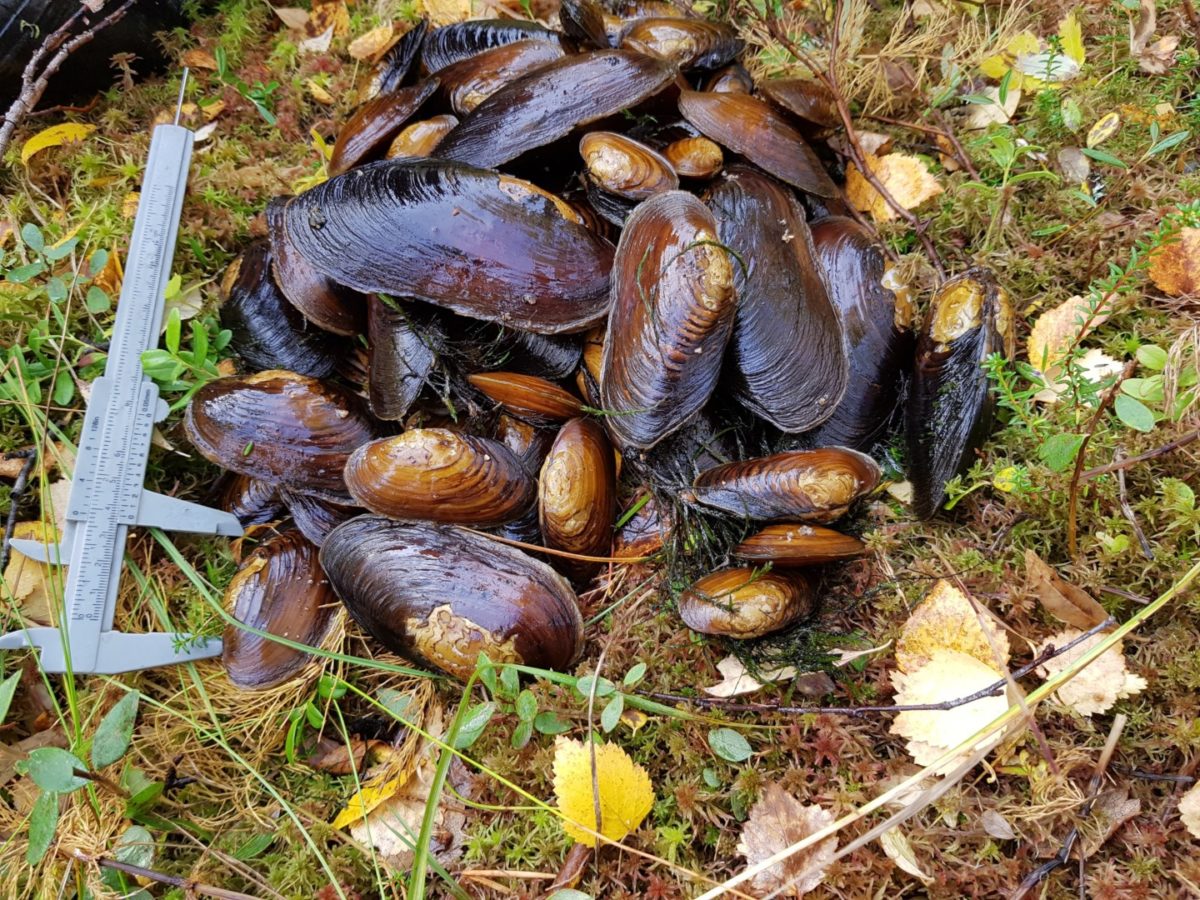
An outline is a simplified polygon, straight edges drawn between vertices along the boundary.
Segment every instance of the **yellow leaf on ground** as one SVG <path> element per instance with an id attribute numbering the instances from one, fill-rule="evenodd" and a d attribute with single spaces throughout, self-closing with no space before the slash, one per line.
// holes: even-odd
<path id="1" fill-rule="evenodd" d="M 1184 794 L 1180 798 L 1178 807 L 1181 820 L 1188 832 L 1195 838 L 1200 839 L 1200 781 L 1198 781 Z"/>
<path id="2" fill-rule="evenodd" d="M 431 25 L 437 26 L 459 22 L 471 17 L 471 7 L 470 0 L 419 0 L 418 8 L 430 21 Z"/>
<path id="3" fill-rule="evenodd" d="M 610 743 L 595 745 L 595 780 L 598 788 L 601 823 L 597 828 L 593 787 L 592 746 L 579 741 L 559 736 L 556 740 L 553 767 L 553 781 L 557 805 L 566 818 L 561 824 L 569 837 L 588 846 L 596 846 L 597 838 L 579 825 L 599 832 L 609 839 L 619 841 L 639 826 L 652 807 L 654 796 L 650 780 L 645 770 L 634 762 L 622 748 Z"/>
<path id="4" fill-rule="evenodd" d="M 344 0 L 313 0 L 307 21 L 304 26 L 304 30 L 309 39 L 313 39 L 323 36 L 332 28 L 332 36 L 339 37 L 348 33 L 350 25 L 349 12 Z"/>
<path id="5" fill-rule="evenodd" d="M 995 669 L 1008 660 L 1010 649 L 1007 634 L 981 607 L 978 613 L 968 597 L 947 580 L 939 580 L 905 623 L 896 647 L 896 662 L 901 672 L 914 672 L 928 663 L 938 650 L 957 651 L 971 656 L 990 668 Z"/>
<path id="6" fill-rule="evenodd" d="M 56 597 L 61 597 L 61 572 L 56 573 L 50 566 L 29 558 L 15 549 L 10 549 L 10 558 L 2 575 L 9 596 L 19 605 L 21 614 L 26 624 L 52 625 Z M 38 521 L 16 523 L 13 532 L 13 538 L 51 542 L 58 540 L 58 531 L 54 526 Z"/>
<path id="7" fill-rule="evenodd" d="M 1155 249 L 1150 255 L 1149 275 L 1155 286 L 1169 296 L 1200 293 L 1200 228 L 1189 227 L 1181 230 L 1177 238 Z"/>
<path id="8" fill-rule="evenodd" d="M 815 805 L 806 806 L 776 783 L 766 785 L 759 801 L 753 806 L 743 827 L 737 850 L 753 866 L 832 824 L 835 819 L 831 813 Z M 765 894 L 778 890 L 789 896 L 800 896 L 814 890 L 821 883 L 837 849 L 837 837 L 831 836 L 810 847 L 794 854 L 755 875 L 750 883 L 757 893 Z"/>
<path id="9" fill-rule="evenodd" d="M 1116 112 L 1109 112 L 1101 117 L 1089 130 L 1085 140 L 1087 148 L 1094 148 L 1107 141 L 1119 131 L 1121 123 L 1120 115 Z"/>
<path id="10" fill-rule="evenodd" d="M 191 49 L 184 52 L 181 56 L 181 64 L 189 68 L 215 71 L 219 68 L 215 59 L 211 54 L 199 49 Z"/>
<path id="11" fill-rule="evenodd" d="M 917 878 L 928 886 L 934 881 L 928 874 L 921 869 L 910 843 L 899 827 L 893 827 L 884 832 L 878 839 L 886 855 L 903 871 Z"/>
<path id="12" fill-rule="evenodd" d="M 333 821 L 331 827 L 335 829 L 341 829 L 356 822 L 396 794 L 409 780 L 410 776 L 405 774 L 378 781 L 367 782 L 351 797 L 346 806 Z"/>
<path id="13" fill-rule="evenodd" d="M 894 152 L 882 157 L 866 156 L 865 161 L 867 166 L 896 202 L 906 210 L 915 209 L 927 200 L 943 192 L 943 187 L 918 158 Z M 857 167 L 852 164 L 847 171 L 846 190 L 848 199 L 860 211 L 867 212 L 878 222 L 895 220 L 897 215 L 881 194 L 871 185 Z"/>
<path id="14" fill-rule="evenodd" d="M 353 59 L 361 61 L 371 60 L 390 46 L 393 40 L 394 28 L 390 21 L 369 31 L 355 39 L 348 45 L 348 53 Z"/>
<path id="15" fill-rule="evenodd" d="M 1083 44 L 1082 31 L 1076 12 L 1072 10 L 1059 23 L 1058 32 L 1062 51 L 1079 65 L 1083 64 L 1085 60 L 1085 52 Z"/>
<path id="16" fill-rule="evenodd" d="M 312 78 L 308 78 L 305 83 L 307 91 L 312 98 L 323 105 L 333 105 L 336 99 L 318 82 Z"/>
<path id="17" fill-rule="evenodd" d="M 1107 619 L 1108 615 L 1102 606 L 1083 590 L 1062 578 L 1031 549 L 1027 549 L 1025 554 L 1026 576 L 1029 589 L 1036 594 L 1045 610 L 1066 624 L 1085 630 L 1091 629 Z"/>
<path id="18" fill-rule="evenodd" d="M 988 77 L 1000 81 L 1009 71 L 1013 71 L 1009 84 L 1011 89 L 1019 89 L 1023 87 L 1023 77 L 1020 72 L 1012 70 L 1018 56 L 1036 53 L 1040 48 L 1040 41 L 1031 31 L 1025 31 L 1013 37 L 1003 51 L 985 59 L 980 65 L 981 72 Z"/>
<path id="19" fill-rule="evenodd" d="M 20 157 L 23 164 L 27 164 L 34 155 L 46 149 L 63 145 L 67 143 L 80 141 L 97 129 L 95 125 L 76 123 L 61 123 L 42 130 L 27 140 L 22 147 Z"/>
<path id="20" fill-rule="evenodd" d="M 1140 693 L 1148 685 L 1145 679 L 1128 671 L 1120 642 L 1103 653 L 1058 690 L 1055 695 L 1059 702 L 1086 716 L 1103 713 L 1112 708 L 1118 700 Z M 1096 633 L 1070 650 L 1049 660 L 1037 670 L 1046 681 L 1072 666 L 1074 662 L 1106 637 Z M 1043 654 L 1050 646 L 1061 647 L 1082 636 L 1082 631 L 1070 628 L 1050 637 L 1035 650 L 1035 656 Z"/>
<path id="21" fill-rule="evenodd" d="M 1041 315 L 1033 325 L 1027 344 L 1027 357 L 1030 365 L 1044 373 L 1049 373 L 1074 346 L 1107 320 L 1113 311 L 1111 303 L 1102 302 L 1093 308 L 1094 301 L 1088 297 L 1076 295 Z"/>

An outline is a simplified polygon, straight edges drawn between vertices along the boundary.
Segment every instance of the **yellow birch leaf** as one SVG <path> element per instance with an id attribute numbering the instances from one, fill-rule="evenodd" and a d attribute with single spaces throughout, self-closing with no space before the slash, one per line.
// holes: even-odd
<path id="1" fill-rule="evenodd" d="M 865 160 L 867 166 L 900 206 L 907 210 L 915 209 L 927 200 L 943 192 L 943 187 L 918 158 L 904 154 L 895 153 L 880 157 L 866 155 Z M 894 220 L 897 215 L 885 199 L 852 163 L 847 172 L 846 191 L 848 199 L 860 211 L 867 212 L 878 222 Z"/>
<path id="2" fill-rule="evenodd" d="M 1100 118 L 1092 127 L 1086 137 L 1086 147 L 1095 148 L 1115 135 L 1120 128 L 1121 121 L 1120 116 L 1117 112 L 1109 112 Z"/>
<path id="3" fill-rule="evenodd" d="M 1176 296 L 1200 292 L 1200 228 L 1189 227 L 1181 230 L 1177 238 L 1154 249 L 1150 256 L 1149 275 L 1152 282 L 1167 296 Z"/>
<path id="4" fill-rule="evenodd" d="M 419 0 L 418 7 L 430 21 L 431 25 L 437 26 L 455 23 L 470 18 L 471 14 L 470 0 Z"/>
<path id="5" fill-rule="evenodd" d="M 1112 312 L 1111 304 L 1103 304 L 1093 310 L 1093 301 L 1087 297 L 1076 295 L 1042 314 L 1033 325 L 1027 344 L 1027 357 L 1030 365 L 1045 374 L 1051 373 L 1062 359 L 1074 346 L 1107 320 Z"/>
<path id="6" fill-rule="evenodd" d="M 1007 72 L 1013 69 L 1016 59 L 1019 55 L 1036 53 L 1041 47 L 1037 36 L 1028 30 L 1013 37 L 1003 51 L 985 59 L 980 65 L 981 72 L 988 77 L 998 80 L 1002 79 Z M 1020 72 L 1014 71 L 1009 85 L 1010 89 L 1021 89 L 1023 82 L 1023 77 Z"/>
<path id="7" fill-rule="evenodd" d="M 555 795 L 559 809 L 567 819 L 561 821 L 565 832 L 576 841 L 590 847 L 596 845 L 597 838 L 579 825 L 598 831 L 610 840 L 619 841 L 639 826 L 652 807 L 654 796 L 648 774 L 617 745 L 608 743 L 595 745 L 595 772 L 598 789 L 601 823 L 597 828 L 593 787 L 591 745 L 572 739 L 560 737 L 556 739 L 553 767 Z"/>
<path id="8" fill-rule="evenodd" d="M 896 659 L 899 669 L 904 672 L 913 672 L 926 665 L 938 650 L 953 650 L 970 656 L 994 669 L 1002 662 L 1007 662 L 1010 650 L 1008 638 L 1004 630 L 986 614 L 977 613 L 969 598 L 946 580 L 939 580 L 905 623 L 896 645 Z"/>
<path id="9" fill-rule="evenodd" d="M 397 793 L 409 781 L 410 775 L 406 773 L 378 782 L 367 782 L 350 798 L 345 807 L 334 820 L 331 827 L 336 830 L 351 825 L 367 815 Z"/>
<path id="10" fill-rule="evenodd" d="M 392 42 L 394 31 L 393 24 L 389 21 L 382 25 L 365 33 L 351 42 L 348 47 L 348 53 L 355 60 L 364 61 L 372 59 L 389 47 Z"/>
<path id="11" fill-rule="evenodd" d="M 47 148 L 59 146 L 71 142 L 78 142 L 97 129 L 95 125 L 76 123 L 62 123 L 42 130 L 30 138 L 23 144 L 20 156 L 22 163 L 28 165 L 29 161 L 34 155 Z"/>
<path id="12" fill-rule="evenodd" d="M 1063 52 L 1081 66 L 1085 62 L 1085 57 L 1081 27 L 1075 10 L 1071 10 L 1059 23 L 1058 32 Z"/>

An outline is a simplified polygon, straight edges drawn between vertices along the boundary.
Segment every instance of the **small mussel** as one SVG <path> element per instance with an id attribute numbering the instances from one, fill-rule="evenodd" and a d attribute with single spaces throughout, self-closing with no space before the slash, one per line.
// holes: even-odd
<path id="1" fill-rule="evenodd" d="M 748 70 L 741 65 L 735 63 L 720 70 L 713 74 L 704 85 L 704 91 L 712 93 L 738 93 L 751 94 L 754 89 L 754 81 Z"/>
<path id="2" fill-rule="evenodd" d="M 369 345 L 368 394 L 370 409 L 377 419 L 400 421 L 406 417 L 437 363 L 443 337 L 437 320 L 431 310 L 419 308 L 419 303 L 401 304 L 372 295 L 368 300 L 368 335 Z"/>
<path id="3" fill-rule="evenodd" d="M 328 169 L 331 176 L 338 175 L 359 164 L 382 155 L 407 122 L 436 90 L 438 86 L 437 79 L 428 79 L 415 85 L 382 95 L 360 107 L 342 127 L 329 160 Z"/>
<path id="4" fill-rule="evenodd" d="M 523 40 L 500 46 L 452 64 L 438 73 L 442 93 L 448 100 L 453 111 L 460 117 L 468 114 L 499 89 L 520 77 L 562 58 L 566 54 L 558 44 L 539 40 Z"/>
<path id="5" fill-rule="evenodd" d="M 384 55 L 375 66 L 370 76 L 360 88 L 355 102 L 360 105 L 380 95 L 390 93 L 400 88 L 408 77 L 413 64 L 417 57 L 428 29 L 428 20 L 422 19 L 404 34 Z"/>
<path id="6" fill-rule="evenodd" d="M 622 32 L 620 46 L 669 60 L 685 70 L 693 68 L 712 69 L 726 65 L 741 51 L 743 44 L 732 27 L 726 24 L 700 19 L 685 19 L 674 17 L 635 19 Z"/>
<path id="7" fill-rule="evenodd" d="M 614 453 L 602 426 L 594 420 L 575 418 L 565 424 L 559 432 L 541 469 L 538 488 L 540 525 L 547 546 L 577 554 L 591 556 L 607 555 L 612 541 L 616 499 L 616 478 Z"/>
<path id="8" fill-rule="evenodd" d="M 918 344 L 912 391 L 908 404 L 909 477 L 913 485 L 913 507 L 917 515 L 927 519 L 935 514 L 944 502 L 947 482 L 968 468 L 991 429 L 994 403 L 983 362 L 995 352 L 1011 358 L 1014 351 L 1014 321 L 1010 298 L 988 269 L 974 268 L 944 283 L 934 296 Z"/>
<path id="9" fill-rule="evenodd" d="M 516 519 L 532 505 L 535 495 L 533 480 L 514 456 L 498 441 L 440 428 L 414 429 L 361 446 L 348 460 L 345 470 L 346 483 L 356 502 L 370 511 L 402 520 L 453 523 L 486 527 Z"/>
<path id="10" fill-rule="evenodd" d="M 875 489 L 882 475 L 879 466 L 867 455 L 844 448 L 823 448 L 809 451 L 791 451 L 760 458 L 731 462 L 702 472 L 695 480 L 691 498 L 704 505 L 753 520 L 770 521 L 793 520 L 805 522 L 829 523 L 842 516 L 854 501 Z"/>
<path id="11" fill-rule="evenodd" d="M 804 566 L 831 562 L 861 556 L 867 552 L 867 546 L 858 538 L 821 526 L 792 523 L 783 523 L 769 526 L 746 538 L 732 550 L 734 558 L 759 563 L 769 562 L 776 566 Z"/>
<path id="12" fill-rule="evenodd" d="M 522 466 L 531 477 L 536 477 L 555 438 L 555 431 L 551 428 L 542 427 L 511 415 L 503 414 L 497 420 L 494 435 L 495 439 L 499 441 L 518 459 Z"/>
<path id="13" fill-rule="evenodd" d="M 549 567 L 516 549 L 461 529 L 424 525 L 406 525 L 375 516 L 362 516 L 339 527 L 330 535 L 320 553 L 324 569 L 351 616 L 389 649 L 466 680 L 474 670 L 481 652 L 494 661 L 563 670 L 574 662 L 582 650 L 583 626 L 576 598 L 568 582 Z"/>
<path id="14" fill-rule="evenodd" d="M 704 180 L 711 178 L 720 172 L 724 164 L 724 157 L 720 146 L 710 139 L 703 137 L 684 137 L 669 143 L 663 150 L 663 155 L 681 177 Z"/>
<path id="15" fill-rule="evenodd" d="M 602 408 L 611 413 L 605 421 L 623 453 L 627 447 L 647 449 L 684 426 L 703 407 L 717 382 L 736 311 L 733 263 L 727 250 L 718 244 L 716 222 L 707 208 L 691 194 L 673 190 L 642 202 L 630 217 L 619 241 L 612 279 L 612 307 L 604 349 L 601 379 Z"/>
<path id="16" fill-rule="evenodd" d="M 404 127 L 391 143 L 386 154 L 386 158 L 409 158 L 426 157 L 432 154 L 443 137 L 458 124 L 458 120 L 454 115 L 444 114 L 421 120 Z"/>
<path id="17" fill-rule="evenodd" d="M 597 131 L 586 134 L 580 141 L 580 152 L 591 180 L 606 192 L 631 200 L 642 200 L 659 193 L 679 187 L 678 177 L 668 160 L 644 144 L 622 135 L 611 132 Z"/>
<path id="18" fill-rule="evenodd" d="M 301 644 L 319 648 L 335 619 L 337 599 L 319 563 L 317 549 L 297 531 L 291 530 L 270 537 L 244 559 L 226 591 L 226 604 L 233 616 L 243 624 Z M 245 690 L 265 690 L 283 683 L 298 674 L 312 658 L 310 654 L 229 624 L 224 630 L 222 659 L 228 678 L 238 687 Z"/>
<path id="19" fill-rule="evenodd" d="M 504 372 L 491 372 L 468 376 L 468 381 L 486 396 L 498 403 L 511 413 L 535 423 L 562 422 L 581 414 L 582 403 L 579 399 L 554 383 L 535 376 Z"/>
<path id="20" fill-rule="evenodd" d="M 429 73 L 439 73 L 449 65 L 481 54 L 491 49 L 521 41 L 534 40 L 560 46 L 562 37 L 556 32 L 535 22 L 513 19 L 476 19 L 451 24 L 435 29 L 426 37 L 422 49 L 422 67 Z"/>
<path id="21" fill-rule="evenodd" d="M 564 33 L 574 41 L 582 46 L 603 49 L 611 46 L 606 28 L 604 7 L 596 0 L 562 0 L 559 15 L 560 24 Z"/>
<path id="22" fill-rule="evenodd" d="M 630 506 L 633 515 L 626 513 L 628 519 L 616 532 L 612 555 L 619 559 L 633 559 L 652 555 L 663 549 L 672 532 L 672 523 L 669 515 L 650 493 L 639 495 Z"/>
<path id="23" fill-rule="evenodd" d="M 734 568 L 715 572 L 700 579 L 681 595 L 678 606 L 680 615 L 687 626 L 696 632 L 739 639 L 757 638 L 787 627 L 809 616 L 815 609 L 815 592 L 813 584 L 799 573 L 764 572 L 749 568 Z"/>
<path id="24" fill-rule="evenodd" d="M 290 372 L 271 370 L 247 376 L 221 378 L 208 382 L 195 393 L 185 412 L 184 427 L 191 442 L 205 458 L 227 469 L 276 485 L 337 500 L 349 500 L 341 473 L 352 451 L 376 437 L 377 429 L 358 397 L 329 381 L 320 381 Z"/>

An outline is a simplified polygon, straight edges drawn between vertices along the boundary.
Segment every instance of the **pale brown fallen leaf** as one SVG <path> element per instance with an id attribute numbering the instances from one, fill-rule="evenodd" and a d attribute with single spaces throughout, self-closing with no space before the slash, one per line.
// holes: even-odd
<path id="1" fill-rule="evenodd" d="M 769 783 L 764 789 L 760 799 L 751 809 L 742 830 L 737 849 L 752 867 L 834 822 L 834 815 L 818 806 L 806 806 L 776 783 Z M 836 837 L 832 836 L 773 865 L 754 876 L 749 885 L 761 895 L 778 890 L 785 896 L 801 896 L 820 885 L 838 847 Z"/>
<path id="2" fill-rule="evenodd" d="M 1148 44 L 1157 27 L 1156 0 L 1140 0 L 1138 18 L 1130 21 L 1130 52 L 1133 57 L 1140 56 Z"/>
<path id="3" fill-rule="evenodd" d="M 915 877 L 926 885 L 930 885 L 934 879 L 921 868 L 912 847 L 906 836 L 900 831 L 899 827 L 893 827 L 884 832 L 878 839 L 886 855 L 903 871 Z"/>
<path id="4" fill-rule="evenodd" d="M 761 670 L 752 675 L 736 657 L 730 655 L 715 664 L 723 680 L 713 685 L 703 688 L 704 692 L 715 697 L 728 697 L 756 692 L 769 683 L 781 681 L 795 677 L 797 670 L 791 666 Z"/>
<path id="5" fill-rule="evenodd" d="M 303 30 L 308 22 L 308 11 L 302 8 L 286 7 L 272 7 L 273 11 L 288 28 L 294 30 Z"/>
<path id="6" fill-rule="evenodd" d="M 881 645 L 862 650 L 852 650 L 841 648 L 837 648 L 830 650 L 830 655 L 834 658 L 834 667 L 845 667 L 856 660 L 882 651 L 886 649 L 892 644 L 890 640 Z"/>
<path id="7" fill-rule="evenodd" d="M 361 777 L 370 761 L 381 753 L 386 753 L 389 747 L 387 743 L 376 740 L 368 740 L 355 736 L 351 736 L 349 742 L 323 737 L 319 739 L 315 748 L 305 761 L 309 767 L 337 775 L 345 775 L 356 773 Z"/>
<path id="8" fill-rule="evenodd" d="M 1035 593 L 1044 609 L 1064 623 L 1086 631 L 1100 624 L 1108 618 L 1108 614 L 1100 604 L 1084 591 L 1059 576 L 1057 572 L 1042 560 L 1034 550 L 1027 549 L 1025 555 L 1027 588 Z"/>
<path id="9" fill-rule="evenodd" d="M 1174 66 L 1176 54 L 1181 38 L 1177 35 L 1168 35 L 1156 41 L 1150 45 L 1138 56 L 1139 68 L 1147 73 L 1159 75 L 1164 74 Z"/>
<path id="10" fill-rule="evenodd" d="M 1178 296 L 1200 292 L 1200 228 L 1189 227 L 1181 230 L 1177 238 L 1156 248 L 1150 255 L 1149 275 L 1153 283 L 1167 296 Z"/>
<path id="11" fill-rule="evenodd" d="M 1078 147 L 1067 147 L 1060 150 L 1057 155 L 1058 166 L 1065 180 L 1070 183 L 1083 184 L 1090 175 L 1090 160 Z"/>
<path id="12" fill-rule="evenodd" d="M 964 122 L 966 128 L 972 130 L 982 130 L 993 124 L 1003 125 L 1010 121 L 1015 113 L 1022 96 L 1022 90 L 1012 87 L 1006 92 L 1003 102 L 1000 98 L 999 86 L 987 86 L 979 93 L 993 101 L 987 104 L 972 104 Z"/>
<path id="13" fill-rule="evenodd" d="M 1007 662 L 1010 651 L 1008 637 L 1001 627 L 980 607 L 979 613 L 967 597 L 947 580 L 939 580 L 906 622 L 896 644 L 896 662 L 902 672 L 913 672 L 927 664 L 938 650 L 958 651 L 973 657 L 992 670 Z"/>
<path id="14" fill-rule="evenodd" d="M 393 43 L 394 29 L 393 24 L 388 21 L 358 37 L 350 43 L 347 49 L 348 54 L 355 60 L 364 61 L 372 60 L 389 47 Z"/>
<path id="15" fill-rule="evenodd" d="M 1016 834 L 1011 825 L 1006 818 L 995 810 L 989 809 L 984 811 L 981 817 L 981 824 L 988 835 L 998 840 L 1012 840 L 1016 838 Z"/>
<path id="16" fill-rule="evenodd" d="M 429 20 L 431 25 L 437 26 L 455 23 L 470 18 L 471 14 L 471 5 L 470 0 L 418 0 L 418 8 Z"/>
<path id="17" fill-rule="evenodd" d="M 191 49 L 184 52 L 181 56 L 181 64 L 189 68 L 205 70 L 216 71 L 218 67 L 217 63 L 214 57 L 205 51 L 198 49 Z"/>
<path id="18" fill-rule="evenodd" d="M 6 592 L 19 607 L 22 618 L 27 625 L 53 625 L 53 610 L 56 605 L 55 598 L 61 596 L 62 584 L 62 572 L 28 557 L 11 547 L 9 561 L 3 573 Z M 18 522 L 13 529 L 13 538 L 42 541 L 57 540 L 57 529 L 39 521 Z"/>
<path id="19" fill-rule="evenodd" d="M 917 157 L 896 153 L 880 157 L 866 155 L 865 162 L 867 166 L 900 206 L 907 210 L 913 210 L 929 199 L 943 192 L 942 186 Z M 846 193 L 851 203 L 860 211 L 867 212 L 878 222 L 895 220 L 897 215 L 881 194 L 870 184 L 857 167 L 852 164 L 847 170 Z"/>
<path id="20" fill-rule="evenodd" d="M 1136 798 L 1129 798 L 1128 787 L 1120 787 L 1105 791 L 1098 795 L 1091 811 L 1090 820 L 1094 825 L 1083 832 L 1081 842 L 1082 855 L 1086 858 L 1095 854 L 1117 831 L 1123 825 L 1141 813 L 1141 801 Z"/>
<path id="21" fill-rule="evenodd" d="M 1047 375 L 1047 380 L 1071 348 L 1107 320 L 1113 311 L 1112 302 L 1102 302 L 1097 306 L 1091 298 L 1076 295 L 1042 314 L 1033 325 L 1027 344 L 1027 357 L 1030 365 Z"/>
<path id="22" fill-rule="evenodd" d="M 1200 839 L 1200 781 L 1196 781 L 1189 790 L 1180 797 L 1178 807 L 1181 820 L 1188 832 L 1195 838 Z"/>
<path id="23" fill-rule="evenodd" d="M 1145 679 L 1128 671 L 1120 641 L 1088 665 L 1055 693 L 1056 700 L 1086 717 L 1107 711 L 1120 699 L 1139 693 L 1148 686 Z M 1091 648 L 1106 638 L 1104 634 L 1096 634 L 1067 651 L 1047 661 L 1037 671 L 1047 681 L 1071 666 Z M 1048 638 L 1036 648 L 1035 655 L 1043 654 L 1049 646 L 1062 647 L 1081 636 L 1083 632 L 1072 627 Z"/>
<path id="24" fill-rule="evenodd" d="M 328 29 L 333 28 L 333 36 L 340 37 L 348 33 L 350 25 L 349 13 L 345 0 L 313 0 L 307 21 L 304 26 L 305 33 L 310 39 L 323 35 Z"/>
<path id="25" fill-rule="evenodd" d="M 22 457 L 15 457 L 11 459 L 0 459 L 0 477 L 11 480 L 16 479 L 24 468 L 26 463 L 26 459 Z"/>
<path id="26" fill-rule="evenodd" d="M 298 44 L 298 48 L 301 53 L 322 53 L 327 52 L 331 44 L 334 33 L 334 26 L 330 25 L 325 31 L 313 37 L 305 39 Z"/>

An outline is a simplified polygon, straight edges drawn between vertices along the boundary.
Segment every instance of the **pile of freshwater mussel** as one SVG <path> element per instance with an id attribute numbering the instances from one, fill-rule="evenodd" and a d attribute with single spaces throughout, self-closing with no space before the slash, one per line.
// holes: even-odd
<path id="1" fill-rule="evenodd" d="M 363 630 L 396 653 L 462 678 L 483 651 L 493 659 L 562 670 L 580 656 L 584 631 L 576 593 L 611 559 L 658 562 L 689 585 L 677 598 L 680 616 L 695 631 L 745 640 L 787 628 L 814 613 L 819 566 L 865 553 L 863 541 L 828 527 L 881 483 L 881 461 L 903 427 L 916 514 L 931 516 L 943 502 L 946 482 L 969 465 L 990 425 L 991 404 L 982 361 L 1012 344 L 1008 300 L 988 271 L 973 269 L 941 286 L 918 336 L 909 299 L 868 231 L 845 206 L 825 139 L 838 124 L 834 103 L 816 83 L 799 80 L 754 81 L 736 61 L 742 46 L 734 31 L 657 0 L 563 0 L 558 31 L 526 20 L 474 20 L 435 29 L 418 23 L 382 57 L 335 141 L 327 180 L 297 196 L 275 198 L 265 210 L 267 236 L 249 245 L 225 274 L 221 315 L 245 373 L 206 383 L 186 410 L 186 430 L 197 451 L 227 470 L 222 502 L 247 525 L 273 522 L 242 562 L 226 598 L 239 621 L 305 646 L 322 643 L 339 599 Z M 235 627 L 225 637 L 229 678 L 248 690 L 280 684 L 306 665 L 304 652 Z"/>

